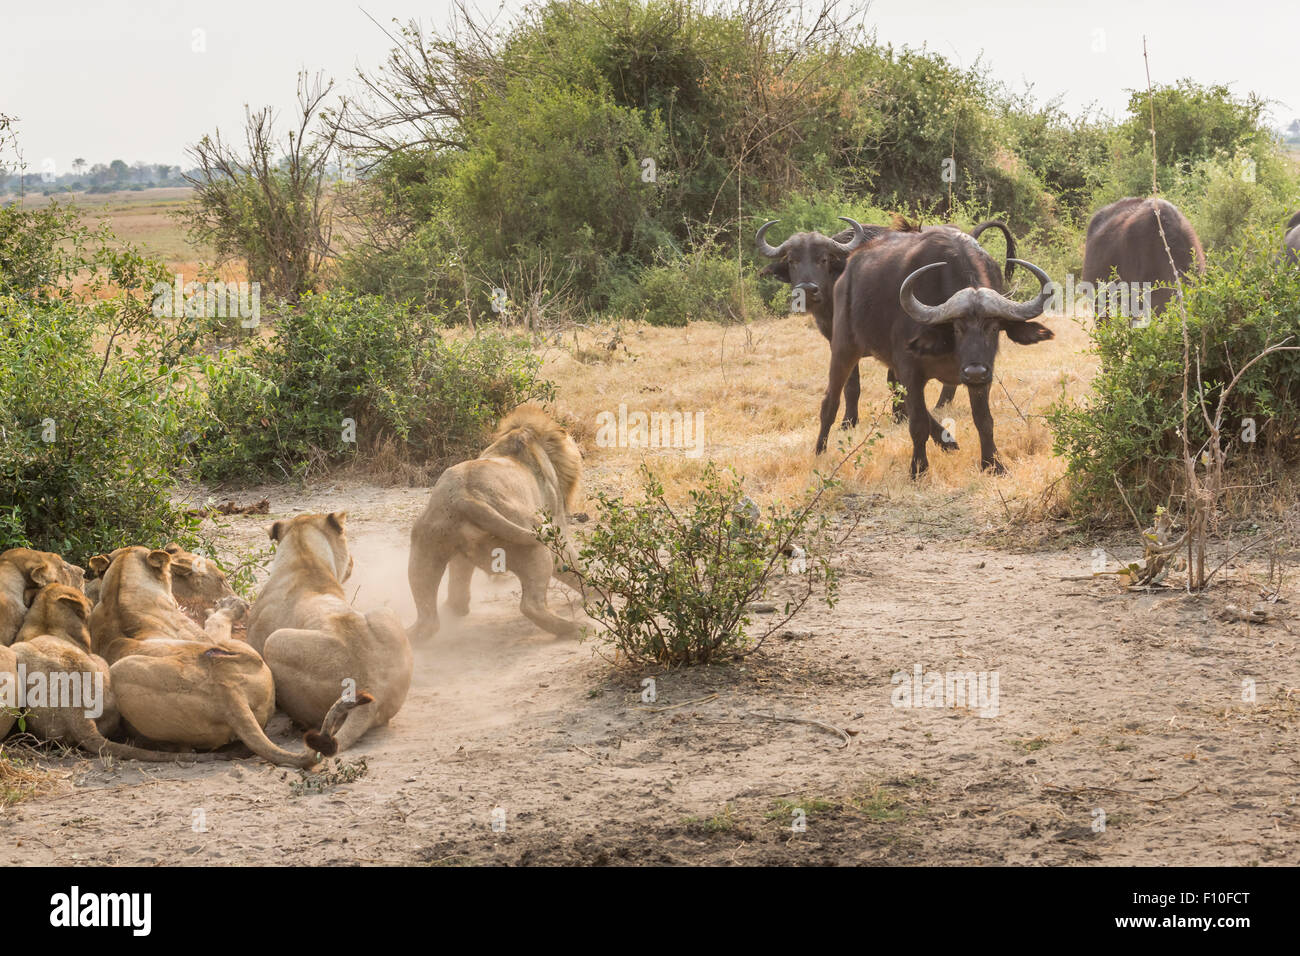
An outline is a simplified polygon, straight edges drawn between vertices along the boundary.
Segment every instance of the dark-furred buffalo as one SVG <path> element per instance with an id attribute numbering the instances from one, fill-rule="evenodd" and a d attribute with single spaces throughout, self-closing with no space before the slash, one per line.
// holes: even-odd
<path id="1" fill-rule="evenodd" d="M 836 280 L 843 271 L 848 255 L 863 243 L 892 231 L 891 227 L 871 225 L 864 226 L 847 217 L 839 217 L 851 226 L 831 237 L 815 232 L 796 232 L 774 248 L 765 239 L 765 232 L 779 220 L 772 220 L 762 225 L 756 234 L 756 245 L 760 254 L 773 261 L 758 274 L 774 276 L 790 285 L 793 293 L 802 299 L 794 301 L 797 309 L 812 314 L 818 329 L 827 340 L 831 341 L 833 316 L 832 291 Z M 860 390 L 859 371 L 855 366 L 844 386 L 845 412 L 842 427 L 851 428 L 857 425 Z M 1013 235 L 1004 223 L 994 220 L 980 223 L 969 234 L 976 239 L 988 228 L 998 228 L 1005 236 L 1007 253 L 1006 278 L 1011 278 L 1016 250 Z M 938 409 L 950 403 L 955 395 L 955 387 L 944 385 L 936 405 Z M 900 422 L 904 418 L 905 401 L 894 399 L 894 418 Z M 947 230 L 962 234 L 961 230 L 951 225 L 924 226 L 921 230 Z M 891 388 L 897 380 L 892 369 L 887 374 L 887 383 Z M 908 228 L 903 220 L 898 219 L 894 228 Z"/>
<path id="2" fill-rule="evenodd" d="M 1300 212 L 1296 212 L 1287 223 L 1287 231 L 1284 242 L 1284 253 L 1288 264 L 1295 265 L 1300 264 Z"/>
<path id="3" fill-rule="evenodd" d="M 1175 278 L 1205 271 L 1205 257 L 1200 241 L 1189 221 L 1174 205 L 1162 199 L 1129 197 L 1109 204 L 1093 214 L 1087 229 L 1082 281 L 1094 284 L 1096 291 L 1094 315 L 1100 317 L 1109 314 L 1111 301 L 1107 288 L 1114 272 L 1116 280 L 1127 284 L 1131 296 L 1125 301 L 1141 303 L 1133 310 L 1149 308 L 1152 315 L 1161 312 L 1175 295 Z M 1144 283 L 1167 285 L 1151 291 L 1149 304 L 1132 296 Z"/>
<path id="4" fill-rule="evenodd" d="M 955 230 L 890 231 L 867 243 L 851 256 L 835 288 L 830 367 L 816 450 L 823 453 L 845 381 L 862 357 L 870 355 L 888 366 L 906 390 L 906 410 L 913 447 L 911 473 L 914 477 L 927 469 L 926 440 L 931 438 L 946 451 L 957 448 L 925 406 L 924 387 L 930 379 L 967 387 L 975 426 L 980 438 L 982 467 L 1004 472 L 994 444 L 989 399 L 994 361 L 1004 330 L 1012 341 L 1027 345 L 1053 338 L 1051 330 L 1031 319 L 1040 315 L 1051 296 L 1047 274 L 1031 263 L 1014 260 L 1040 280 L 1040 293 L 1030 302 L 1017 303 L 1002 295 L 1003 280 L 995 262 L 973 238 Z"/>

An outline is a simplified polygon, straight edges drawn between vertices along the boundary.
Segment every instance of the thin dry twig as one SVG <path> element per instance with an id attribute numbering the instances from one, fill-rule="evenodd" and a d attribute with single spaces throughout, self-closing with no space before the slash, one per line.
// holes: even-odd
<path id="1" fill-rule="evenodd" d="M 775 721 L 807 724 L 813 726 L 818 727 L 841 737 L 844 742 L 840 749 L 846 749 L 851 743 L 852 739 L 847 731 L 814 719 L 798 717 L 790 717 L 751 711 L 744 716 L 752 716 Z"/>

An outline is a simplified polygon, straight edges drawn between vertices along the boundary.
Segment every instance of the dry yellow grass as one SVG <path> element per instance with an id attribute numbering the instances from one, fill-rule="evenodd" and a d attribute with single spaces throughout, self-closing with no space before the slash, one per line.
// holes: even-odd
<path id="1" fill-rule="evenodd" d="M 29 798 L 52 790 L 58 782 L 58 776 L 52 772 L 39 766 L 35 760 L 35 753 L 26 747 L 11 743 L 0 746 L 0 808 L 18 803 Z"/>
<path id="2" fill-rule="evenodd" d="M 834 441 L 867 437 L 873 416 L 882 435 L 859 470 L 846 471 L 844 491 L 881 495 L 889 504 L 924 509 L 967 507 L 1005 523 L 1006 514 L 1039 514 L 1061 489 L 1052 485 L 1064 472 L 1064 463 L 1052 454 L 1050 433 L 1041 415 L 1063 389 L 1076 396 L 1085 391 L 1097 367 L 1084 330 L 1075 320 L 1059 316 L 1047 319 L 1057 338 L 1028 348 L 1004 341 L 995 370 L 998 380 L 990 396 L 997 444 L 1009 474 L 998 478 L 979 472 L 978 442 L 964 388 L 939 418 L 950 418 L 961 450 L 946 455 L 930 444 L 931 471 L 919 481 L 909 479 L 911 444 L 906 424 L 895 424 L 889 416 L 884 366 L 868 359 L 862 363 L 861 426 L 851 433 L 833 433 L 831 451 L 821 460 L 812 455 L 830 350 L 808 316 L 789 316 L 740 327 L 698 322 L 681 329 L 624 324 L 621 344 L 612 352 L 604 348 L 614 334 L 610 328 L 569 332 L 545 353 L 544 374 L 557 384 L 557 406 L 585 450 L 588 487 L 621 494 L 639 490 L 638 466 L 644 460 L 661 476 L 670 495 L 684 494 L 710 459 L 743 475 L 749 492 L 760 501 L 791 498 L 810 486 L 814 469 L 826 469 L 839 460 Z M 621 402 L 631 411 L 703 413 L 704 454 L 692 459 L 682 449 L 599 447 L 596 440 L 599 413 L 617 414 Z M 926 396 L 931 405 L 937 398 L 939 383 L 931 383 Z"/>

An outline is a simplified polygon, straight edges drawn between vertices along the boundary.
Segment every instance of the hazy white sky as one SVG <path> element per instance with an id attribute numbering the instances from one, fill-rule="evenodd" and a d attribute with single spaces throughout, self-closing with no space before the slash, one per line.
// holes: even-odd
<path id="1" fill-rule="evenodd" d="M 61 173 L 79 156 L 92 163 L 113 160 L 183 163 L 185 146 L 218 126 L 227 134 L 240 131 L 244 104 L 292 108 L 296 73 L 303 68 L 350 81 L 357 67 L 379 65 L 391 44 L 362 9 L 382 23 L 416 17 L 427 23 L 445 23 L 448 0 L 114 0 L 0 0 L 0 112 L 18 116 L 25 157 L 33 169 L 52 157 Z M 1140 38 L 1147 33 L 1156 82 L 1188 76 L 1281 101 L 1272 114 L 1278 123 L 1300 115 L 1300 6 L 1293 0 L 1161 0 L 1147 3 L 1106 0 L 1045 3 L 1034 0 L 875 0 L 865 18 L 884 42 L 928 47 L 968 66 L 982 55 L 996 77 L 1019 89 L 1030 83 L 1040 101 L 1062 93 L 1071 112 L 1093 103 L 1112 114 L 1124 111 L 1127 89 L 1145 85 Z M 482 4 L 488 11 L 519 9 L 520 0 Z M 204 50 L 196 52 L 195 31 L 203 31 Z"/>

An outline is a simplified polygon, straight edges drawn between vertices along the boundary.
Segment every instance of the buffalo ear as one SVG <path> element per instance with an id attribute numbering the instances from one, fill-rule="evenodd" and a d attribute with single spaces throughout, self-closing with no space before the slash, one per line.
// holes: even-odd
<path id="1" fill-rule="evenodd" d="M 333 529 L 341 534 L 344 532 L 344 526 L 347 516 L 347 511 L 331 512 L 327 517 L 327 522 Z"/>
<path id="2" fill-rule="evenodd" d="M 1011 341 L 1024 345 L 1030 345 L 1051 339 L 1055 336 L 1052 330 L 1037 322 L 1027 321 L 1013 322 L 1003 322 L 1002 327 Z"/>
<path id="3" fill-rule="evenodd" d="M 770 263 L 761 270 L 758 274 L 760 276 L 772 276 L 786 283 L 790 283 L 789 264 L 783 258 Z"/>
<path id="4" fill-rule="evenodd" d="M 89 560 L 89 567 L 96 575 L 102 575 L 108 568 L 111 563 L 111 559 L 107 555 L 100 554 L 92 556 Z"/>
<path id="5" fill-rule="evenodd" d="M 948 353 L 955 349 L 955 339 L 951 325 L 944 324 L 936 326 L 927 326 L 907 343 L 908 350 L 914 354 L 921 355 L 931 355 Z"/>
<path id="6" fill-rule="evenodd" d="M 159 571 L 165 570 L 171 561 L 171 554 L 164 550 L 157 549 L 150 552 L 147 558 L 149 565 Z"/>
<path id="7" fill-rule="evenodd" d="M 278 543 L 282 538 L 288 526 L 288 522 L 283 520 L 278 520 L 272 524 L 268 530 L 270 539 Z"/>

